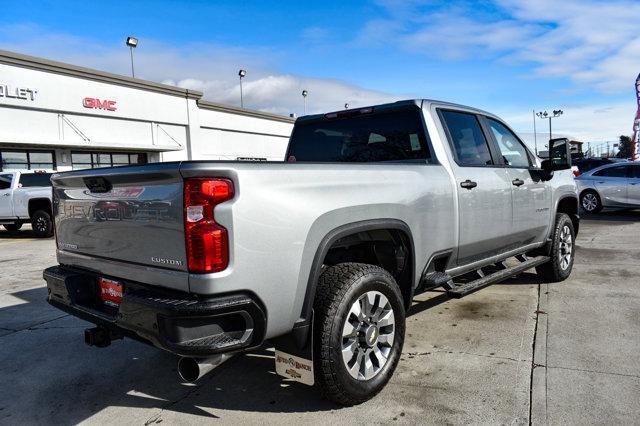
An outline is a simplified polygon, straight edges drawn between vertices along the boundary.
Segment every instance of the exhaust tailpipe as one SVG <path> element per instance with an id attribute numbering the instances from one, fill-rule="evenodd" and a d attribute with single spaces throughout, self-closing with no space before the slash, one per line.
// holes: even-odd
<path id="1" fill-rule="evenodd" d="M 181 357 L 178 362 L 178 372 L 181 379 L 187 382 L 195 382 L 221 364 L 232 357 L 232 355 L 226 354 L 220 354 L 205 358 L 199 358 Z"/>

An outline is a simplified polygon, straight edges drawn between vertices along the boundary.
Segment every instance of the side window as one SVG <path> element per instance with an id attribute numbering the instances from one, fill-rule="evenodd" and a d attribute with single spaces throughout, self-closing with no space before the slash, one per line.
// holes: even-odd
<path id="1" fill-rule="evenodd" d="M 489 149 L 487 142 L 478 120 L 474 114 L 450 111 L 442 111 L 442 117 L 451 137 L 458 161 L 464 166 L 485 166 L 494 164 Z"/>
<path id="2" fill-rule="evenodd" d="M 610 177 L 623 178 L 627 177 L 627 166 L 617 166 L 615 167 L 611 167 L 603 169 L 598 171 L 593 174 L 595 176 L 606 177 Z"/>
<path id="3" fill-rule="evenodd" d="M 526 149 L 513 132 L 512 132 L 501 123 L 488 117 L 487 121 L 499 148 L 506 165 L 514 167 L 524 168 L 528 168 L 530 165 L 529 157 Z"/>
<path id="4" fill-rule="evenodd" d="M 12 175 L 10 174 L 0 174 L 0 190 L 9 189 L 11 188 L 12 179 Z"/>

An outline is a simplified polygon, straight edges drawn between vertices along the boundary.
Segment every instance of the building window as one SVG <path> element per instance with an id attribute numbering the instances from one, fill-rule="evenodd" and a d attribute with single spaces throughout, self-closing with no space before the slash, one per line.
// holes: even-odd
<path id="1" fill-rule="evenodd" d="M 120 153 L 98 152 L 72 152 L 72 168 L 75 170 L 93 168 L 118 166 L 136 164 L 147 164 L 147 153 Z"/>
<path id="2" fill-rule="evenodd" d="M 44 169 L 55 170 L 55 165 L 54 155 L 53 151 L 16 150 L 0 150 L 0 171 L 21 170 Z"/>

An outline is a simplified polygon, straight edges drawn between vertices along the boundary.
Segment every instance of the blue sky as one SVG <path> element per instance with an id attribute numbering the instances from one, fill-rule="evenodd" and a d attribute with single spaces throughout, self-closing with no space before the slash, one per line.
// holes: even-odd
<path id="1" fill-rule="evenodd" d="M 345 104 L 360 106 L 410 97 L 436 98 L 477 106 L 500 114 L 521 132 L 532 131 L 532 110 L 563 108 L 565 114 L 553 123 L 559 131 L 590 141 L 616 139 L 619 134 L 629 134 L 636 107 L 633 83 L 640 70 L 640 1 L 546 0 L 423 1 L 409 0 L 296 2 L 292 1 L 202 1 L 82 2 L 80 1 L 4 1 L 0 48 L 123 74 L 129 73 L 129 57 L 123 38 L 133 34 L 141 40 L 135 52 L 137 77 L 203 90 L 208 100 L 236 104 L 239 98 L 237 71 L 241 67 L 249 70 L 244 84 L 245 106 L 279 113 L 302 112 L 301 89 L 309 89 L 309 112 L 340 109 Z"/>

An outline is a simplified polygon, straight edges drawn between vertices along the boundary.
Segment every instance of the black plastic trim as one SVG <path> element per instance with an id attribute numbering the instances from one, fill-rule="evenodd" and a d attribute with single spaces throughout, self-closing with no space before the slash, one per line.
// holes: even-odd
<path id="1" fill-rule="evenodd" d="M 45 270 L 43 275 L 48 287 L 48 303 L 68 313 L 121 334 L 150 344 L 181 356 L 203 357 L 219 353 L 232 352 L 253 348 L 262 344 L 266 330 L 266 315 L 260 303 L 250 294 L 240 293 L 219 295 L 208 298 L 200 298 L 188 293 L 160 288 L 124 280 L 124 294 L 119 309 L 112 311 L 97 305 L 97 274 L 77 268 L 55 266 Z M 206 334 L 188 338 L 180 338 L 182 330 L 187 330 L 194 326 L 209 327 Z M 230 323 L 234 326 L 231 331 L 219 325 Z M 210 329 L 217 329 L 214 334 Z"/>
<path id="2" fill-rule="evenodd" d="M 295 324 L 294 329 L 306 336 L 309 328 L 304 326 L 309 324 L 312 313 L 317 284 L 322 270 L 323 261 L 331 246 L 339 239 L 351 234 L 379 229 L 393 229 L 403 231 L 409 238 L 411 253 L 411 293 L 415 290 L 416 285 L 415 278 L 415 249 L 414 242 L 410 228 L 406 223 L 400 220 L 388 218 L 389 219 L 377 219 L 361 221 L 343 225 L 331 231 L 324 237 L 316 251 L 313 261 L 309 276 L 304 300 L 300 318 Z"/>
<path id="3" fill-rule="evenodd" d="M 580 209 L 580 198 L 576 195 L 577 196 L 569 195 L 562 195 L 558 200 L 555 206 L 555 213 L 552 218 L 552 223 L 550 229 L 546 238 L 550 238 L 552 232 L 554 227 L 555 221 L 555 216 L 558 212 L 558 209 L 562 201 L 566 199 L 571 199 L 575 200 L 577 208 L 577 212 L 573 214 L 569 214 L 576 220 L 572 220 L 574 227 L 574 231 L 576 236 L 578 235 L 580 222 L 580 217 L 579 213 Z"/>

